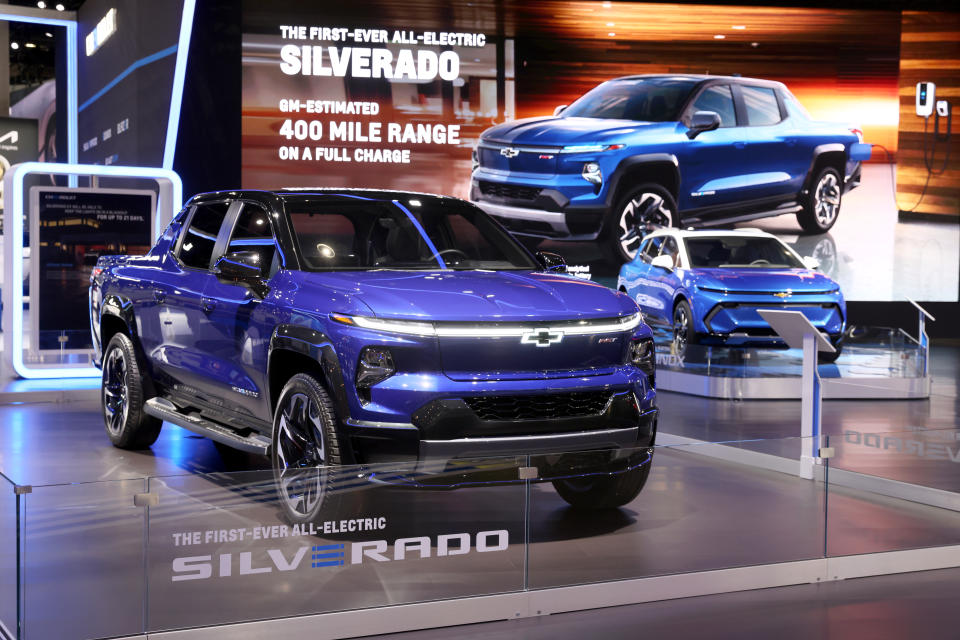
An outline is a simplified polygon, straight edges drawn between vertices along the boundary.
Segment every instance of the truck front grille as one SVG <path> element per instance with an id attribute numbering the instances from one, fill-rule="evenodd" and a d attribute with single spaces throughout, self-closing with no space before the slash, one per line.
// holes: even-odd
<path id="1" fill-rule="evenodd" d="M 582 417 L 599 415 L 603 412 L 612 395 L 611 391 L 591 391 L 557 394 L 494 396 L 463 398 L 467 405 L 481 420 L 490 421 L 539 420 L 572 417 Z"/>

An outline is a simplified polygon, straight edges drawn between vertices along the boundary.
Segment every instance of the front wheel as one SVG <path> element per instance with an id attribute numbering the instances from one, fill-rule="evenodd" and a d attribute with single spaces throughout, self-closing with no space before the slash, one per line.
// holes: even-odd
<path id="1" fill-rule="evenodd" d="M 133 341 L 125 334 L 117 333 L 110 340 L 104 352 L 102 374 L 101 401 L 107 435 L 114 446 L 124 449 L 142 449 L 150 447 L 157 439 L 162 427 L 162 421 L 147 414 L 143 409 L 147 396 L 143 383 L 144 377 Z"/>
<path id="2" fill-rule="evenodd" d="M 620 200 L 613 212 L 607 226 L 607 237 L 604 245 L 610 258 L 619 265 L 633 260 L 644 237 L 650 232 L 659 228 L 674 226 L 678 221 L 676 201 L 669 191 L 660 185 L 651 183 L 642 185 L 632 189 Z"/>
<path id="3" fill-rule="evenodd" d="M 797 215 L 798 222 L 805 231 L 818 234 L 827 232 L 835 223 L 839 215 L 843 188 L 841 177 L 837 170 L 831 167 L 826 167 L 819 171 L 812 184 L 812 188 L 803 198 L 801 203 L 803 208 Z"/>
<path id="4" fill-rule="evenodd" d="M 835 349 L 835 353 L 829 353 L 823 352 L 818 355 L 818 361 L 823 363 L 830 364 L 835 362 L 840 357 L 843 346 L 841 338 L 836 340 L 831 339 L 831 343 Z"/>
<path id="5" fill-rule="evenodd" d="M 696 334 L 694 328 L 693 318 L 691 309 L 687 301 L 681 299 L 677 304 L 674 310 L 673 319 L 673 350 L 675 355 L 681 358 L 686 357 L 686 352 L 690 345 L 696 342 Z"/>
<path id="6" fill-rule="evenodd" d="M 644 487 L 650 472 L 651 463 L 649 460 L 640 466 L 626 471 L 605 476 L 592 476 L 558 479 L 553 481 L 553 485 L 558 494 L 573 507 L 594 510 L 618 508 L 629 503 L 637 497 Z"/>
<path id="7" fill-rule="evenodd" d="M 284 387 L 277 402 L 274 419 L 270 457 L 281 507 L 287 519 L 293 523 L 304 523 L 317 520 L 321 510 L 333 507 L 330 485 L 337 472 L 330 467 L 340 465 L 342 461 L 339 442 L 336 430 L 337 418 L 332 400 L 319 381 L 310 374 L 301 373 L 293 376 Z"/>

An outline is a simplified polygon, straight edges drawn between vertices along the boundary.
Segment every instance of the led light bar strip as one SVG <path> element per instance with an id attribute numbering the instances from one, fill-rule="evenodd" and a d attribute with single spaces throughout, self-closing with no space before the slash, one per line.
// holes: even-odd
<path id="1" fill-rule="evenodd" d="M 369 329 L 408 335 L 450 337 L 521 337 L 531 332 L 545 329 L 554 332 L 560 332 L 566 335 L 589 335 L 629 331 L 639 326 L 642 320 L 640 314 L 635 314 L 612 321 L 584 321 L 573 323 L 538 323 L 534 322 L 524 325 L 506 325 L 500 326 L 489 323 L 483 323 L 464 325 L 374 318 L 363 316 L 351 316 L 340 314 L 332 314 L 331 318 L 337 322 Z"/>

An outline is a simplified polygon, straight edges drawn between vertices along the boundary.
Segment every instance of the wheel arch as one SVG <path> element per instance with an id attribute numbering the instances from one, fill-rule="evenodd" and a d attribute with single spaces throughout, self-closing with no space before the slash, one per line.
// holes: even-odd
<path id="1" fill-rule="evenodd" d="M 307 327 L 295 325 L 280 325 L 274 331 L 270 342 L 267 367 L 268 395 L 270 415 L 275 411 L 277 401 L 285 384 L 297 373 L 313 373 L 328 392 L 333 400 L 338 413 L 342 417 L 349 417 L 349 411 L 341 367 L 331 340 L 323 333 Z"/>
<path id="2" fill-rule="evenodd" d="M 627 190 L 634 186 L 645 183 L 656 183 L 664 187 L 676 201 L 679 193 L 680 178 L 679 161 L 675 155 L 667 153 L 652 153 L 629 156 L 621 161 L 611 177 L 607 199 L 607 206 L 611 208 L 616 206 Z"/>
<path id="3" fill-rule="evenodd" d="M 95 358 L 97 362 L 102 361 L 103 352 L 111 339 L 117 333 L 125 333 L 137 346 L 139 342 L 137 334 L 137 328 L 132 301 L 128 298 L 116 294 L 112 294 L 105 297 L 100 305 L 99 318 L 94 336 Z"/>
<path id="4" fill-rule="evenodd" d="M 808 171 L 803 186 L 802 193 L 807 194 L 813 186 L 813 182 L 821 170 L 826 167 L 834 168 L 838 172 L 842 187 L 845 175 L 847 156 L 846 149 L 843 144 L 837 143 L 823 144 L 815 147 L 811 161 L 810 169 Z"/>

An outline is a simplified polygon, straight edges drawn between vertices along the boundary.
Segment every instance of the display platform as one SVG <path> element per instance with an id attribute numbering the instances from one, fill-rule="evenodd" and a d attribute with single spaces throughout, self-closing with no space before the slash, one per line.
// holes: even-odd
<path id="1" fill-rule="evenodd" d="M 657 343 L 657 389 L 713 398 L 762 400 L 785 399 L 800 400 L 801 386 L 802 351 L 798 349 L 690 345 L 682 359 L 672 352 L 672 332 L 668 327 L 654 326 L 654 332 Z M 821 363 L 819 367 L 824 399 L 922 399 L 930 396 L 930 377 L 923 374 L 927 351 L 902 329 L 853 326 L 848 330 L 841 355 L 835 363 Z"/>

